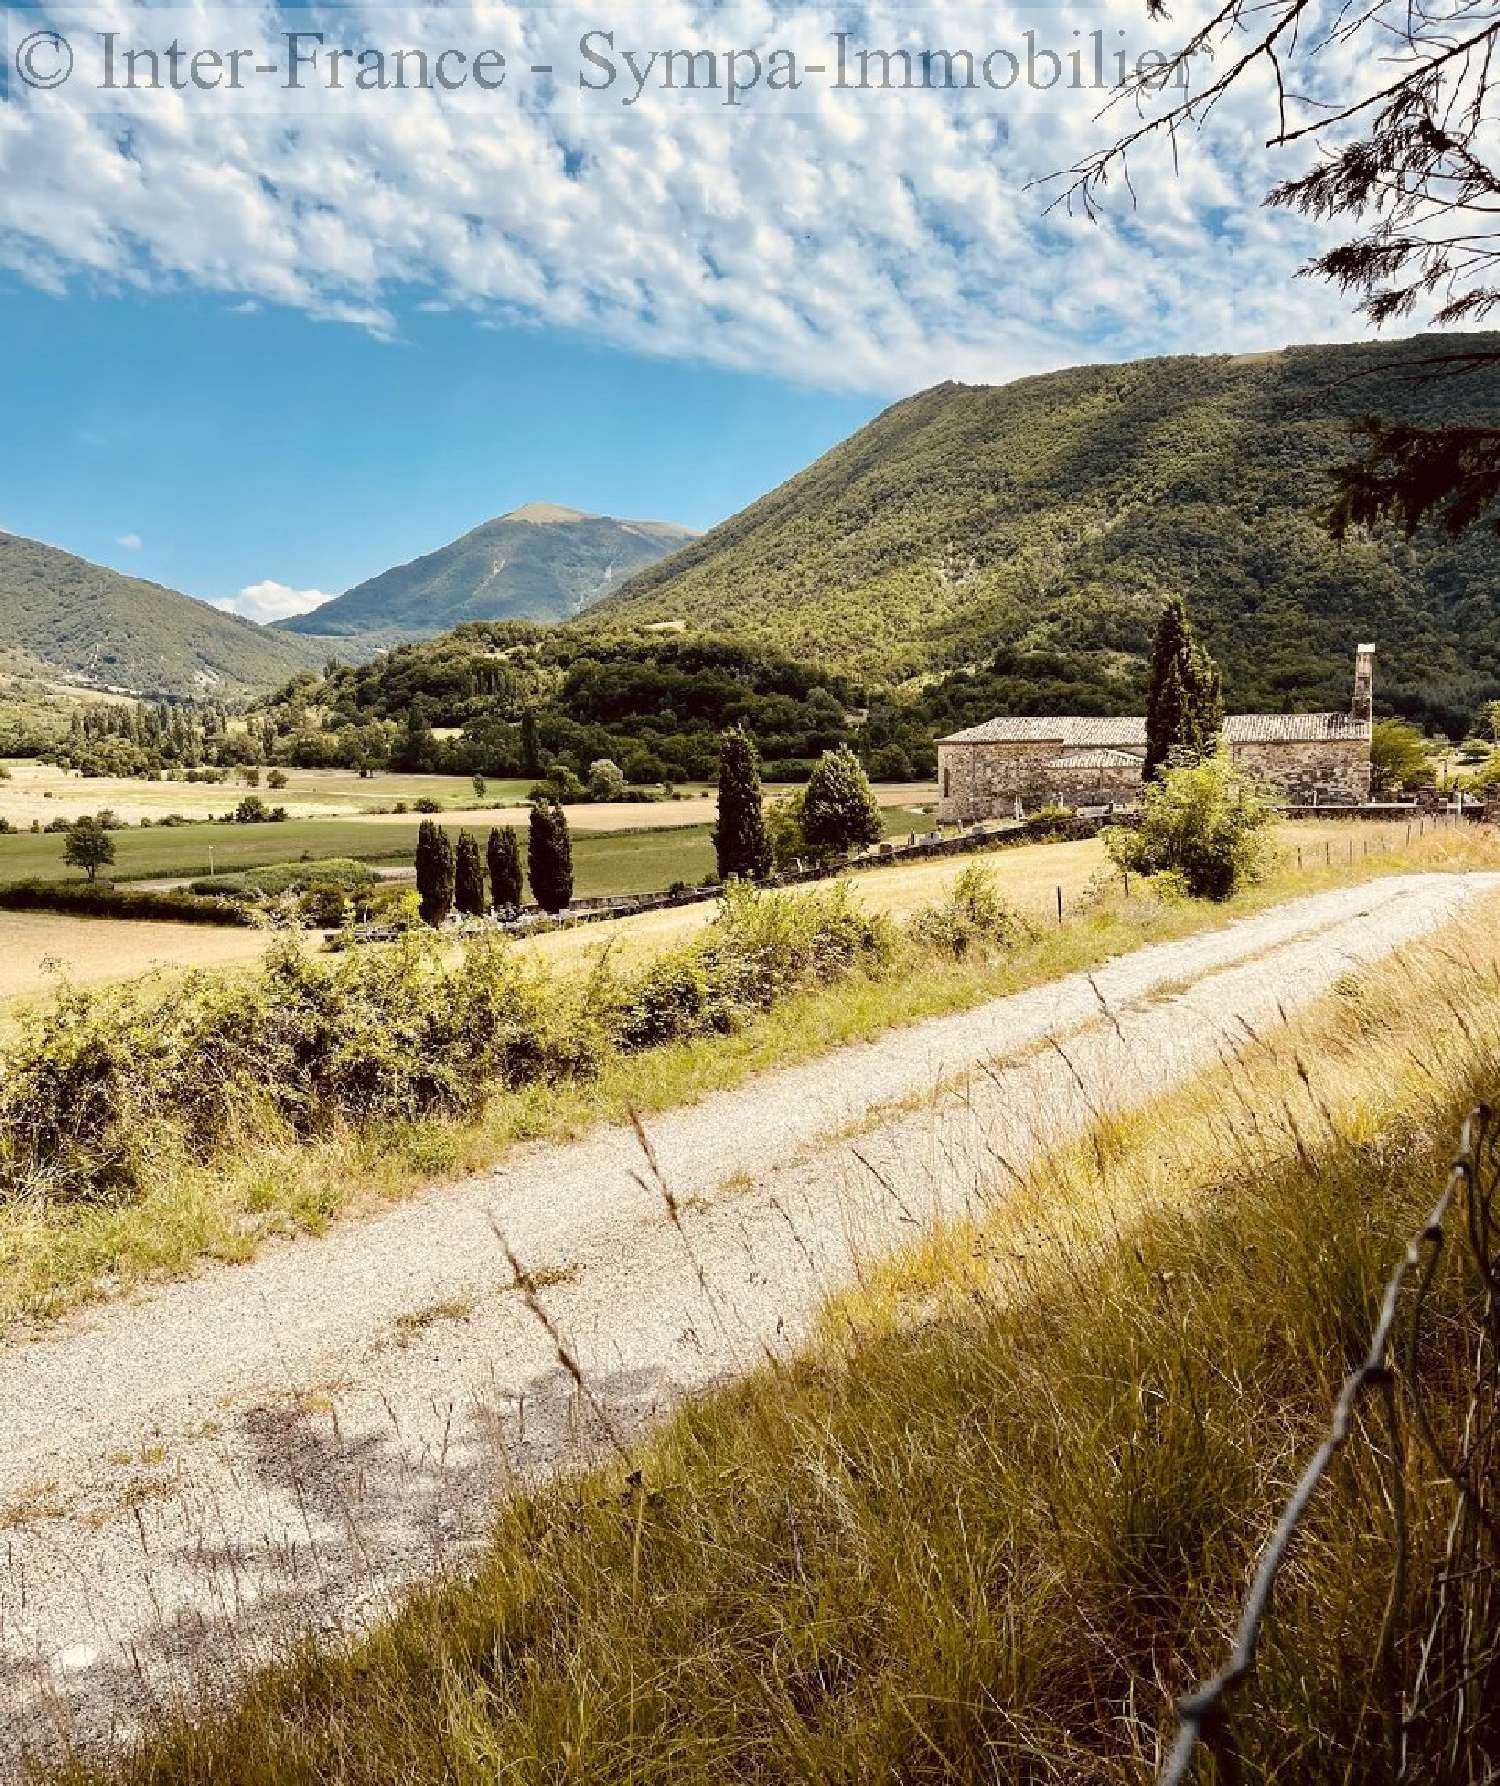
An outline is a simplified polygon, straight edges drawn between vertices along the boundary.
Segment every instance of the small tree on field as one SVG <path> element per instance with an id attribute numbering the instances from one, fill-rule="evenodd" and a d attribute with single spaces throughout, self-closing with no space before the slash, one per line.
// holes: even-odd
<path id="1" fill-rule="evenodd" d="M 483 799 L 487 793 L 487 783 L 485 777 L 480 773 L 476 772 L 472 777 L 472 786 L 476 799 Z"/>
<path id="2" fill-rule="evenodd" d="M 573 883 L 571 842 L 567 818 L 561 805 L 554 801 L 534 804 L 530 814 L 527 867 L 533 894 L 543 910 L 554 914 L 566 908 L 572 899 Z"/>
<path id="3" fill-rule="evenodd" d="M 419 828 L 416 855 L 417 886 L 422 919 L 431 926 L 442 924 L 453 907 L 455 884 L 455 857 L 451 840 L 437 824 L 428 819 Z"/>
<path id="4" fill-rule="evenodd" d="M 487 843 L 486 855 L 493 905 L 501 912 L 517 910 L 523 898 L 523 878 L 517 834 L 512 828 L 492 828 Z"/>
<path id="5" fill-rule="evenodd" d="M 820 856 L 832 855 L 858 845 L 878 842 L 884 834 L 881 813 L 860 760 L 847 745 L 825 752 L 814 768 L 802 795 L 800 826 L 810 850 Z"/>
<path id="6" fill-rule="evenodd" d="M 1224 718 L 1221 680 L 1217 665 L 1195 638 L 1183 600 L 1176 595 L 1169 600 L 1159 620 L 1154 643 L 1147 697 L 1147 745 L 1145 776 L 1148 781 L 1165 763 L 1200 757 L 1213 749 Z"/>
<path id="7" fill-rule="evenodd" d="M 737 727 L 726 733 L 720 747 L 718 785 L 718 821 L 713 833 L 718 875 L 723 881 L 733 877 L 763 881 L 771 870 L 772 854 L 766 828 L 758 757 L 752 740 Z"/>
<path id="8" fill-rule="evenodd" d="M 469 916 L 482 916 L 486 910 L 485 875 L 477 843 L 471 834 L 465 831 L 459 837 L 456 852 L 454 882 L 454 902 L 459 912 Z"/>
<path id="9" fill-rule="evenodd" d="M 1482 712 L 1482 723 L 1495 743 L 1500 744 L 1500 700 L 1492 700 L 1486 704 Z"/>
<path id="10" fill-rule="evenodd" d="M 278 768 L 273 768 L 267 778 L 267 786 L 274 791 L 284 790 L 288 785 L 289 778 L 285 772 Z"/>
<path id="11" fill-rule="evenodd" d="M 1259 878 L 1264 863 L 1266 830 L 1273 810 L 1257 785 L 1235 768 L 1226 751 L 1222 749 L 1211 755 L 1167 769 L 1145 788 L 1139 822 L 1135 827 L 1107 829 L 1103 837 L 1110 857 L 1123 872 L 1173 877 L 1191 897 L 1221 901 L 1229 898 L 1242 884 Z"/>
<path id="12" fill-rule="evenodd" d="M 94 881 L 100 867 L 113 864 L 116 858 L 114 842 L 105 828 L 96 818 L 86 816 L 78 818 L 65 837 L 63 855 L 65 863 L 85 871 L 90 882 Z"/>
<path id="13" fill-rule="evenodd" d="M 626 792 L 626 778 L 621 768 L 612 758 L 600 758 L 590 765 L 588 780 L 589 799 L 598 802 L 610 802 L 619 800 Z"/>

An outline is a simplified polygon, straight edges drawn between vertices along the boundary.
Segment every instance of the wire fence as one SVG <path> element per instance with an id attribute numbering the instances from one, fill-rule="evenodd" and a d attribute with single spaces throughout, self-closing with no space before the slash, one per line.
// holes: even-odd
<path id="1" fill-rule="evenodd" d="M 1260 1558 L 1240 1613 L 1231 1653 L 1220 1672 L 1179 1703 L 1180 1730 L 1158 1779 L 1162 1786 L 1190 1781 L 1212 1757 L 1212 1777 L 1233 1786 L 1246 1777 L 1233 1714 L 1233 1698 L 1253 1673 L 1262 1632 L 1273 1611 L 1273 1591 L 1324 1480 L 1341 1452 L 1354 1440 L 1368 1444 L 1383 1482 L 1383 1503 L 1391 1534 L 1391 1578 L 1371 1671 L 1371 1701 L 1378 1706 L 1382 1764 L 1361 1776 L 1462 1786 L 1500 1778 L 1500 1764 L 1472 1741 L 1477 1720 L 1500 1707 L 1500 1381 L 1500 1260 L 1497 1256 L 1497 1192 L 1500 1188 L 1500 1123 L 1488 1107 L 1479 1107 L 1464 1121 L 1458 1155 L 1438 1200 L 1387 1281 L 1368 1351 L 1342 1385 L 1326 1435 L 1306 1466 Z M 1463 1413 L 1455 1426 L 1424 1389 L 1424 1360 L 1436 1320 L 1434 1286 L 1443 1269 L 1465 1274 Z M 1452 1497 L 1436 1576 L 1413 1593 L 1412 1499 L 1419 1483 Z M 1376 1405 L 1373 1422 L 1362 1418 L 1367 1402 Z"/>

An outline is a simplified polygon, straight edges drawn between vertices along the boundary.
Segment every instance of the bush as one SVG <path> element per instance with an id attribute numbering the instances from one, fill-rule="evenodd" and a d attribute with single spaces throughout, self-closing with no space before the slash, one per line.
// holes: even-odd
<path id="1" fill-rule="evenodd" d="M 331 858 L 294 863 L 274 864 L 237 873 L 203 878 L 190 883 L 189 891 L 202 897 L 254 900 L 267 900 L 287 894 L 300 894 L 316 884 L 336 886 L 347 894 L 372 886 L 379 879 L 368 864 L 348 858 Z"/>
<path id="2" fill-rule="evenodd" d="M 846 745 L 823 754 L 803 791 L 800 815 L 801 830 L 808 846 L 820 856 L 836 855 L 859 845 L 877 842 L 885 835 L 882 816 L 861 763 Z"/>
<path id="3" fill-rule="evenodd" d="M 164 992 L 144 985 L 66 994 L 44 1014 L 30 1017 L 0 1076 L 0 1195 L 96 1200 L 131 1192 L 163 1124 L 196 1151 L 227 1141 L 241 1121 L 279 1121 L 300 1136 L 326 1133 L 343 1124 L 471 1112 L 493 1091 L 592 1071 L 598 1060 L 591 1028 L 543 972 L 525 969 L 485 935 L 471 940 L 453 960 L 439 941 L 419 932 L 386 949 L 349 951 L 327 970 L 295 944 L 280 945 L 253 976 L 190 975 Z"/>
<path id="4" fill-rule="evenodd" d="M 1175 877 L 1190 896 L 1220 901 L 1230 898 L 1243 883 L 1259 878 L 1265 860 L 1265 832 L 1273 811 L 1258 785 L 1238 771 L 1222 749 L 1211 756 L 1170 770 L 1145 788 L 1138 825 L 1105 830 L 1105 846 L 1112 860 L 1123 872 Z"/>
<path id="5" fill-rule="evenodd" d="M 343 888 L 333 882 L 321 882 L 313 885 L 301 894 L 297 902 L 297 915 L 301 924 L 308 928 L 331 930 L 341 928 L 352 914 L 348 896 Z"/>
<path id="6" fill-rule="evenodd" d="M 955 959 L 1011 947 L 1025 934 L 1026 926 L 1000 894 L 993 870 L 976 864 L 965 868 L 957 877 L 944 901 L 913 916 L 908 933 L 919 943 Z"/>
<path id="7" fill-rule="evenodd" d="M 608 1028 L 617 1046 L 632 1051 L 699 1034 L 730 1032 L 755 1011 L 766 1010 L 801 987 L 834 981 L 857 968 L 873 971 L 889 962 L 897 937 L 888 920 L 855 907 L 844 884 L 801 895 L 757 891 L 745 882 L 727 885 L 715 919 L 694 942 L 661 958 L 618 987 Z"/>

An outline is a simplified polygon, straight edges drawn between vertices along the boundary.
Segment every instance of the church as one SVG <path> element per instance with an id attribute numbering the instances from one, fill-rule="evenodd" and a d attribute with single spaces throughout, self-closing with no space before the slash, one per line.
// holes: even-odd
<path id="1" fill-rule="evenodd" d="M 1132 804 L 1140 799 L 1147 742 L 1145 717 L 1079 717 L 997 718 L 939 740 L 940 820 L 963 821 L 1002 817 L 1048 805 L 1077 808 Z M 1235 764 L 1263 780 L 1286 806 L 1359 805 L 1370 799 L 1374 644 L 1361 644 L 1356 652 L 1351 703 L 1348 712 L 1231 715 L 1225 719 L 1222 738 Z"/>

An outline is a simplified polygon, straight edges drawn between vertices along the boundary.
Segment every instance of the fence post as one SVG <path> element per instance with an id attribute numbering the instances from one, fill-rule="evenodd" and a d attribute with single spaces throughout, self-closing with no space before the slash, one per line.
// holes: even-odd
<path id="1" fill-rule="evenodd" d="M 1059 926 L 1063 925 L 1063 888 L 1059 885 L 1056 891 L 1057 914 Z"/>

